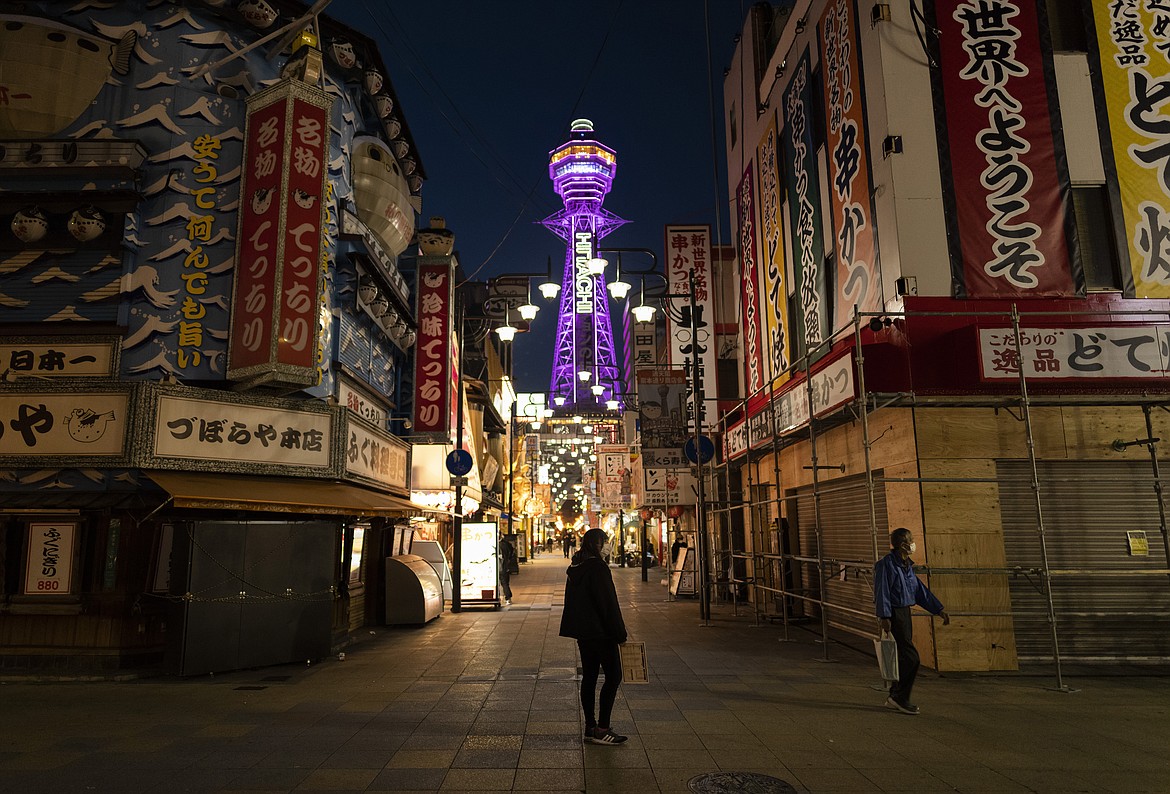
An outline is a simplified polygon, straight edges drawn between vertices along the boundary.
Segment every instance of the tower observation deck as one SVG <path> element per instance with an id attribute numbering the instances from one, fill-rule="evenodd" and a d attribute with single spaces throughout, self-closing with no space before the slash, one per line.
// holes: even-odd
<path id="1" fill-rule="evenodd" d="M 602 204 L 611 187 L 616 171 L 615 151 L 594 140 L 593 123 L 585 118 L 572 121 L 570 140 L 550 152 L 549 173 L 556 193 L 563 199 L 563 209 L 544 219 L 541 224 L 567 242 L 550 389 L 552 398 L 564 397 L 564 407 L 594 408 L 614 397 L 619 378 L 604 274 L 592 276 L 586 264 L 596 257 L 600 239 L 626 221 L 604 209 Z"/>

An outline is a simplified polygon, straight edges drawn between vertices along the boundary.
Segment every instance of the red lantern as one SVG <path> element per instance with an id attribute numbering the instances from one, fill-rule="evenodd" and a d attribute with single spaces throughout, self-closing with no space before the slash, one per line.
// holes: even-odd
<path id="1" fill-rule="evenodd" d="M 653 516 L 653 511 L 647 508 L 645 508 L 640 511 L 640 516 L 643 521 L 649 521 Z"/>
<path id="2" fill-rule="evenodd" d="M 668 508 L 668 516 L 673 519 L 676 519 L 681 517 L 683 513 L 683 508 L 679 506 L 672 506 Z"/>

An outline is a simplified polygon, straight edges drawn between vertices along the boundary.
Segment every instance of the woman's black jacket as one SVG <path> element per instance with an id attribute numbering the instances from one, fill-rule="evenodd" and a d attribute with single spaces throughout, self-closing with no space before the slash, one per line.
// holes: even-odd
<path id="1" fill-rule="evenodd" d="M 568 569 L 563 612 L 559 635 L 582 640 L 607 639 L 620 644 L 626 642 L 627 634 L 609 567 L 604 560 L 581 551 L 575 554 Z"/>

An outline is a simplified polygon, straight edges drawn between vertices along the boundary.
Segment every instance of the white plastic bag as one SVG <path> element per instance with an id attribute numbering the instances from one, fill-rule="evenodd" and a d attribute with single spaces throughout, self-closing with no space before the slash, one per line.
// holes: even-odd
<path id="1" fill-rule="evenodd" d="M 883 631 L 880 637 L 873 640 L 876 654 L 882 679 L 888 682 L 893 682 L 899 680 L 899 672 L 897 644 L 892 634 L 888 631 Z"/>

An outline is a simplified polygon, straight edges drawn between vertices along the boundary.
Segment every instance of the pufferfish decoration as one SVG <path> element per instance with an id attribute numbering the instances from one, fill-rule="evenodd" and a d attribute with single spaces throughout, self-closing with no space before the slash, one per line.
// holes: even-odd
<path id="1" fill-rule="evenodd" d="M 29 244 L 38 242 L 46 236 L 49 226 L 46 214 L 35 205 L 29 205 L 21 209 L 14 214 L 10 227 L 14 236 L 23 243 Z"/>
<path id="2" fill-rule="evenodd" d="M 337 37 L 332 40 L 329 51 L 334 60 L 344 69 L 353 69 L 357 64 L 357 56 L 352 44 L 349 40 L 342 37 Z"/>
<path id="3" fill-rule="evenodd" d="M 106 220 L 100 211 L 92 205 L 87 205 L 74 211 L 70 216 L 67 227 L 71 235 L 80 242 L 89 242 L 100 236 L 107 228 Z"/>
<path id="4" fill-rule="evenodd" d="M 248 24 L 257 29 L 264 30 L 271 26 L 278 16 L 277 11 L 268 3 L 263 0 L 242 0 L 237 7 L 238 11 Z"/>

